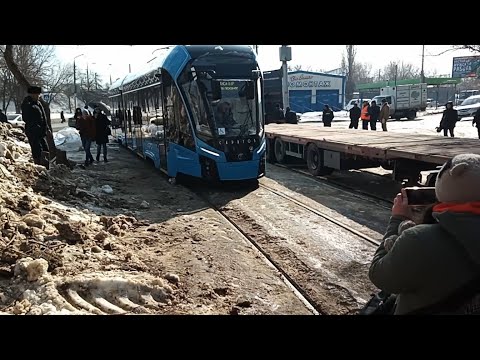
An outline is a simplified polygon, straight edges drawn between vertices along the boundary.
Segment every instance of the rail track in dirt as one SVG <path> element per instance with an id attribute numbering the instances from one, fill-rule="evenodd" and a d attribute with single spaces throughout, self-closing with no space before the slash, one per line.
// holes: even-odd
<path id="1" fill-rule="evenodd" d="M 332 276 L 328 268 L 325 274 L 319 275 L 318 270 L 311 266 L 304 258 L 304 254 L 299 254 L 267 232 L 261 220 L 257 219 L 250 214 L 243 213 L 238 208 L 232 209 L 229 201 L 223 202 L 212 200 L 211 194 L 222 194 L 213 189 L 208 192 L 199 192 L 197 188 L 195 193 L 199 196 L 224 219 L 239 231 L 244 238 L 258 251 L 268 264 L 279 272 L 283 281 L 289 286 L 304 304 L 316 315 L 332 314 L 332 303 L 340 302 L 342 310 L 341 314 L 354 314 L 358 308 L 353 303 L 358 304 L 358 291 L 353 291 L 346 285 L 339 285 L 343 280 Z M 356 243 L 363 242 L 363 248 L 368 248 L 373 252 L 380 242 L 359 230 L 355 229 L 350 225 L 336 219 L 329 214 L 313 207 L 278 189 L 259 183 L 258 188 L 291 204 L 290 207 L 301 208 L 303 212 L 308 212 L 323 221 L 327 221 L 333 226 L 349 233 L 351 237 L 356 238 Z M 361 264 L 357 264 L 357 271 L 368 281 L 366 276 L 368 260 Z M 312 279 L 317 279 L 318 283 L 310 283 Z M 365 200 L 364 196 L 356 195 L 363 200 Z M 349 241 L 340 237 L 339 241 Z M 257 231 L 252 233 L 252 228 Z M 263 235 L 258 236 L 258 231 Z M 327 248 L 327 252 L 332 250 Z"/>
<path id="2" fill-rule="evenodd" d="M 297 167 L 284 164 L 274 163 L 276 164 L 268 164 L 271 166 L 276 166 L 308 177 L 315 181 L 320 183 L 323 185 L 339 190 L 346 191 L 353 196 L 365 201 L 368 201 L 378 205 L 383 208 L 390 210 L 393 202 L 382 197 L 345 184 L 326 177 L 321 177 L 315 176 L 311 174 L 306 170 L 301 169 Z"/>
<path id="3" fill-rule="evenodd" d="M 270 255 L 267 251 L 266 251 L 247 233 L 220 207 L 215 204 L 204 194 L 200 193 L 195 193 L 201 198 L 224 219 L 234 227 L 253 248 L 255 248 L 267 264 L 278 271 L 282 280 L 295 294 L 314 315 L 324 315 L 323 311 L 318 305 L 315 300 L 311 298 L 307 292 L 292 278 L 290 276 Z"/>

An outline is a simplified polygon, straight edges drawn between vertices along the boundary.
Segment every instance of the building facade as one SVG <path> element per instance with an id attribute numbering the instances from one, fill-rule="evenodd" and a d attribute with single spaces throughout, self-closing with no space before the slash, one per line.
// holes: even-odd
<path id="1" fill-rule="evenodd" d="M 322 111 L 326 103 L 335 111 L 342 110 L 345 106 L 345 91 L 346 77 L 342 75 L 335 75 L 322 73 L 303 71 L 294 71 L 288 73 L 289 102 L 291 109 L 297 113 L 301 113 Z"/>

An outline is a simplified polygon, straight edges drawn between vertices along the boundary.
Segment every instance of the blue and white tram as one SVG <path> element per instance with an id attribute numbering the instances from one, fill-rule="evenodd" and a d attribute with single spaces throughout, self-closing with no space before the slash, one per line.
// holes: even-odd
<path id="1" fill-rule="evenodd" d="M 263 78 L 257 62 L 256 56 L 251 47 L 232 45 L 221 46 L 209 45 L 179 45 L 157 51 L 157 58 L 150 62 L 145 70 L 116 81 L 110 88 L 110 96 L 113 105 L 112 120 L 115 136 L 119 142 L 150 161 L 174 179 L 179 173 L 213 180 L 245 180 L 256 179 L 265 175 L 265 164 L 266 142 L 264 130 L 263 91 Z"/>

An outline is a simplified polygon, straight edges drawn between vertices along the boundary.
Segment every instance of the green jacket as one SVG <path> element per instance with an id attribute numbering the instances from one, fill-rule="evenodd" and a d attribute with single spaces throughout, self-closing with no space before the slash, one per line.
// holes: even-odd
<path id="1" fill-rule="evenodd" d="M 447 212 L 432 214 L 439 223 L 433 224 L 421 224 L 405 230 L 398 238 L 390 252 L 386 252 L 383 241 L 375 253 L 369 271 L 369 277 L 373 284 L 380 289 L 393 294 L 398 294 L 395 314 L 406 314 L 412 311 L 437 303 L 479 275 L 473 263 L 480 264 L 480 215 L 465 213 Z M 391 235 L 397 234 L 399 224 L 406 218 L 391 216 L 384 239 Z"/>

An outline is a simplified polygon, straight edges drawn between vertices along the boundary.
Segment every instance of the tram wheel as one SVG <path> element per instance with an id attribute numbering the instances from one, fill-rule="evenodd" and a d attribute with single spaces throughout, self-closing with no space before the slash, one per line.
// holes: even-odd
<path id="1" fill-rule="evenodd" d="M 323 166 L 323 162 L 321 150 L 313 143 L 308 145 L 306 152 L 307 167 L 310 173 L 315 176 L 324 175 L 330 175 L 335 169 Z"/>

